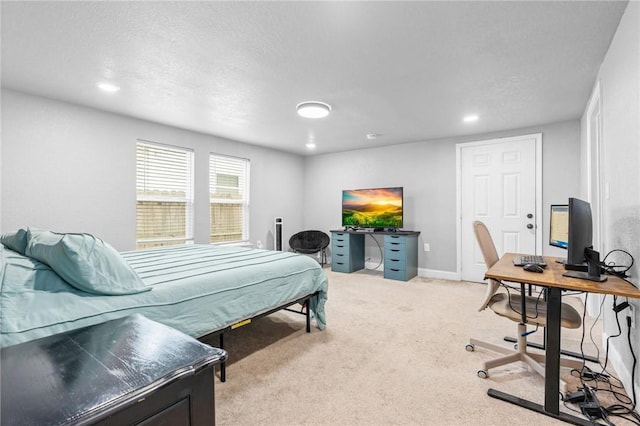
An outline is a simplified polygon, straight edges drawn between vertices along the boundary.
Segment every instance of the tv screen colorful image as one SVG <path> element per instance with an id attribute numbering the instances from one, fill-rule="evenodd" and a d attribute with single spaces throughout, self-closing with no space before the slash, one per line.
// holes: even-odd
<path id="1" fill-rule="evenodd" d="M 348 227 L 369 228 L 401 228 L 403 225 L 403 187 L 391 187 L 389 188 L 380 188 L 347 190 L 343 190 L 342 199 L 342 226 Z"/>

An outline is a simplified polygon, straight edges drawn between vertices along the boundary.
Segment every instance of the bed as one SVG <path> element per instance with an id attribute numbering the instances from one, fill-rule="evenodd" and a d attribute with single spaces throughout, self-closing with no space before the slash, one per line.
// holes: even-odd
<path id="1" fill-rule="evenodd" d="M 298 303 L 307 304 L 307 329 L 312 314 L 317 328 L 324 329 L 326 322 L 324 307 L 327 297 L 328 282 L 324 271 L 314 259 L 299 254 L 247 248 L 206 245 L 187 245 L 118 253 L 106 243 L 87 234 L 60 234 L 43 231 L 25 230 L 26 236 L 16 244 L 15 239 L 1 239 L 0 300 L 0 346 L 8 346 L 46 336 L 138 313 L 200 339 L 228 331 L 255 318 Z M 89 276 L 85 284 L 91 286 L 106 279 L 103 288 L 84 287 L 76 282 L 77 269 Z M 120 286 L 130 278 L 135 279 L 135 286 Z M 113 270 L 118 261 L 124 270 Z M 106 247 L 107 251 L 95 248 Z"/>

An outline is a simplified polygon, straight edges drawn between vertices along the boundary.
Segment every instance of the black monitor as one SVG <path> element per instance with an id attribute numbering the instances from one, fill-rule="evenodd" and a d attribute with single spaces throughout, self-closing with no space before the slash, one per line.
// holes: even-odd
<path id="1" fill-rule="evenodd" d="M 568 207 L 568 220 L 567 257 L 565 265 L 565 269 L 571 270 L 562 275 L 576 278 L 587 279 L 593 281 L 604 281 L 608 278 L 600 275 L 600 270 L 599 253 L 593 249 L 592 239 L 593 233 L 593 228 L 591 208 L 589 203 L 576 198 L 569 198 Z"/>
<path id="2" fill-rule="evenodd" d="M 551 205 L 550 218 L 549 243 L 550 245 L 566 249 L 568 248 L 568 239 L 569 207 L 567 204 L 559 205 L 555 204 Z"/>

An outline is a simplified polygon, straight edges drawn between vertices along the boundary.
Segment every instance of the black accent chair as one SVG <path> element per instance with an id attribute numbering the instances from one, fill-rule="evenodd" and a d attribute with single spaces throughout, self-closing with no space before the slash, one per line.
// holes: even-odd
<path id="1" fill-rule="evenodd" d="M 316 230 L 309 230 L 305 231 L 302 231 L 295 234 L 289 239 L 289 245 L 293 251 L 293 252 L 307 254 L 313 254 L 321 252 L 321 265 L 325 265 L 327 258 L 326 249 L 330 242 L 330 237 L 325 232 Z"/>

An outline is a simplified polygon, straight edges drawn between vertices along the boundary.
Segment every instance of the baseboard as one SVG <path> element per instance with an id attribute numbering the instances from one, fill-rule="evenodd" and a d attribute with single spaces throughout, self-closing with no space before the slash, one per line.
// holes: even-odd
<path id="1" fill-rule="evenodd" d="M 439 270 L 435 270 L 423 268 L 418 268 L 418 276 L 426 278 L 441 279 L 447 280 L 460 281 L 460 275 L 456 272 L 447 271 Z"/>

